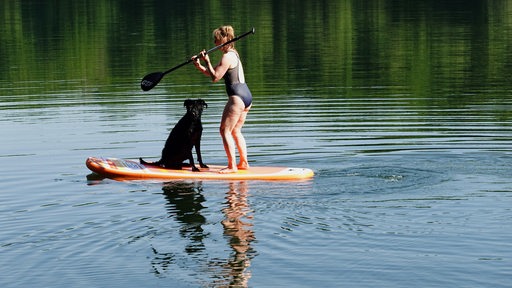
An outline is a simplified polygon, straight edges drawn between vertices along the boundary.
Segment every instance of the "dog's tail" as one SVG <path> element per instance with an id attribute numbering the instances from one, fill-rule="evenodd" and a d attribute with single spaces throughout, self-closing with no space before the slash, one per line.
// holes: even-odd
<path id="1" fill-rule="evenodd" d="M 160 163 L 160 161 L 154 162 L 147 162 L 141 158 L 139 158 L 140 165 L 141 164 L 146 165 L 150 165 L 161 166 Z"/>

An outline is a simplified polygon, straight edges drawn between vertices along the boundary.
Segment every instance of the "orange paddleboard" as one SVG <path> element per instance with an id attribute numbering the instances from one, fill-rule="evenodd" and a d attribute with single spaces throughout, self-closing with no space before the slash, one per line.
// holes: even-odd
<path id="1" fill-rule="evenodd" d="M 113 179 L 120 180 L 153 179 L 193 179 L 216 180 L 300 180 L 312 178 L 315 174 L 311 169 L 303 168 L 275 167 L 251 167 L 247 170 L 239 170 L 235 173 L 221 174 L 218 172 L 225 166 L 209 165 L 209 168 L 200 168 L 200 172 L 193 172 L 190 167 L 185 167 L 181 170 L 177 170 L 167 169 L 156 166 L 139 164 L 139 161 L 125 159 L 94 157 L 89 157 L 86 161 L 86 166 L 92 171 L 101 176 Z"/>

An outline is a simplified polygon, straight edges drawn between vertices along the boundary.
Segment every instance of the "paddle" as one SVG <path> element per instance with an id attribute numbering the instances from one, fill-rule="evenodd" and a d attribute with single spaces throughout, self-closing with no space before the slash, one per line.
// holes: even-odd
<path id="1" fill-rule="evenodd" d="M 165 75 L 183 66 L 184 66 L 193 61 L 194 58 L 200 57 L 200 53 L 194 57 L 181 64 L 174 67 L 164 72 L 154 72 L 147 75 L 142 79 L 141 84 L 141 89 L 144 91 L 148 91 L 157 85 Z M 254 26 L 251 30 L 239 36 L 234 38 L 231 40 L 220 45 L 214 47 L 206 51 L 206 55 L 217 50 L 250 34 L 254 34 L 255 32 Z"/>

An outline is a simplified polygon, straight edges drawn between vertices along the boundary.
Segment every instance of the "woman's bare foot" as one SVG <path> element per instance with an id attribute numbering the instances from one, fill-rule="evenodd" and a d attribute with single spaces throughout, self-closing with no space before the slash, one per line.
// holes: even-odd
<path id="1" fill-rule="evenodd" d="M 243 170 L 248 170 L 249 168 L 249 164 L 246 162 L 242 163 L 239 163 L 237 167 L 238 169 Z"/>
<path id="2" fill-rule="evenodd" d="M 224 168 L 218 171 L 220 172 L 217 173 L 222 174 L 226 174 L 235 173 L 239 170 L 237 168 L 233 169 L 234 168 L 225 167 L 227 168 Z"/>

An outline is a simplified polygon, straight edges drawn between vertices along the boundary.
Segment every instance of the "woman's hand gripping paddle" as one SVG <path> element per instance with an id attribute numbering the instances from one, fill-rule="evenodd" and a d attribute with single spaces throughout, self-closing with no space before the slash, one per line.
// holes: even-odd
<path id="1" fill-rule="evenodd" d="M 170 69 L 164 72 L 154 72 L 147 75 L 142 79 L 141 84 L 141 89 L 144 91 L 148 91 L 157 85 L 165 75 L 175 70 L 192 62 L 194 58 L 200 57 L 200 53 L 185 62 Z M 221 48 L 246 36 L 250 34 L 255 34 L 255 30 L 254 26 L 251 30 L 237 37 L 236 37 L 229 41 L 220 45 L 214 47 L 206 51 L 206 55 Z"/>

